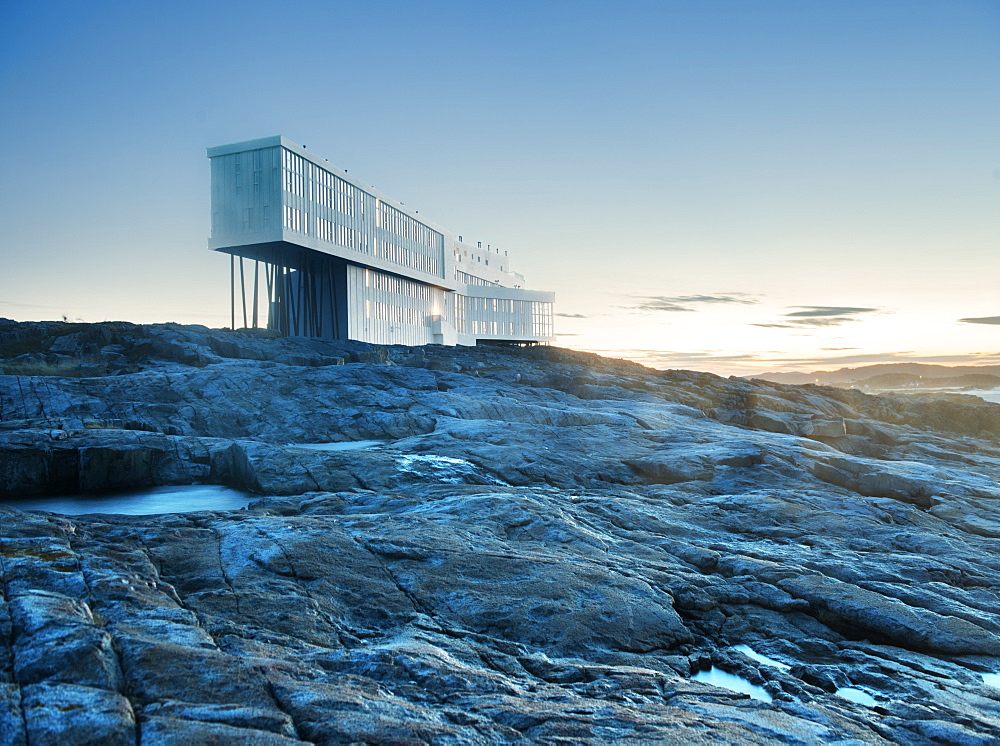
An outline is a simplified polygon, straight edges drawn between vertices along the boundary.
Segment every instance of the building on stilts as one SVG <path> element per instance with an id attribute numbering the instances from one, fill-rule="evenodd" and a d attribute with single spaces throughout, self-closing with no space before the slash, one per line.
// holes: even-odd
<path id="1" fill-rule="evenodd" d="M 502 343 L 538 344 L 553 341 L 553 293 L 526 289 L 523 277 L 510 269 L 508 252 L 468 241 L 442 228 L 280 135 L 207 149 L 211 164 L 211 235 L 208 248 L 230 255 L 232 328 L 266 326 L 286 335 L 404 345 Z"/>

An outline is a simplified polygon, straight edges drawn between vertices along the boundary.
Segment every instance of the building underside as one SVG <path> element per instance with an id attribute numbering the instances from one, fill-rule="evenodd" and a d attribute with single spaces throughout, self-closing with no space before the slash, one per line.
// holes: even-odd
<path id="1" fill-rule="evenodd" d="M 261 326 L 278 331 L 286 336 L 302 336 L 326 339 L 348 339 L 347 308 L 347 266 L 345 261 L 289 244 L 277 244 L 256 246 L 247 254 L 230 253 L 231 321 L 233 329 L 241 322 L 243 327 L 257 328 Z"/>

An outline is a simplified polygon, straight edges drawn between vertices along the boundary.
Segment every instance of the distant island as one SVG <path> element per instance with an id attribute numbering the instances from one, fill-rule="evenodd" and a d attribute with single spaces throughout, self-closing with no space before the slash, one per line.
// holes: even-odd
<path id="1" fill-rule="evenodd" d="M 844 388 L 856 388 L 864 390 L 879 391 L 911 388 L 920 389 L 951 389 L 986 390 L 1000 387 L 1000 365 L 968 366 L 950 366 L 916 363 L 893 363 L 872 365 L 854 368 L 845 367 L 834 371 L 815 371 L 810 373 L 778 372 L 766 373 L 753 377 L 780 383 L 793 384 L 806 384 L 813 383 Z"/>

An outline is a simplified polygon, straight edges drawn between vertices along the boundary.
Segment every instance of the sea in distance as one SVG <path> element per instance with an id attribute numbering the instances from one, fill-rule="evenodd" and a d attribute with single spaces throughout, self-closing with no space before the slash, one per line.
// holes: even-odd
<path id="1" fill-rule="evenodd" d="M 989 402 L 1000 403 L 1000 388 L 987 389 L 983 390 L 952 388 L 946 389 L 937 389 L 929 391 L 926 390 L 920 393 L 952 393 L 965 394 L 977 396 Z M 920 390 L 910 390 L 915 394 Z"/>
<path id="2" fill-rule="evenodd" d="M 1000 403 L 1000 388 L 996 388 L 992 389 L 979 391 L 973 391 L 967 392 L 985 399 L 988 402 Z"/>
<path id="3" fill-rule="evenodd" d="M 994 403 L 1000 403 L 1000 387 L 996 388 L 979 390 L 977 389 L 955 388 L 939 388 L 907 387 L 905 388 L 873 390 L 861 389 L 867 393 L 876 395 L 883 394 L 911 394 L 916 395 L 939 394 L 962 394 L 980 397 L 986 401 Z"/>

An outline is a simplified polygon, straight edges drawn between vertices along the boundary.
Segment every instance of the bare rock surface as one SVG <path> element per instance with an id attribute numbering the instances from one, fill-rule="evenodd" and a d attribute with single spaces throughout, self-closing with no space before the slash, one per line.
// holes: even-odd
<path id="1" fill-rule="evenodd" d="M 1000 692 L 983 675 L 1000 673 L 1000 406 L 966 396 L 881 398 L 850 391 L 666 371 L 554 348 L 407 348 L 275 338 L 271 333 L 168 326 L 0 322 L 0 598 L 0 743 L 258 744 L 595 742 L 984 744 L 1000 742 Z M 247 510 L 155 515 L 60 515 L 19 509 L 26 497 L 189 483 L 226 484 L 260 495 Z M 739 676 L 754 696 L 692 678 L 708 669 Z M 380 444 L 355 450 L 314 450 L 305 444 L 366 440 Z M 874 698 L 874 706 L 846 698 L 858 690 Z"/>

